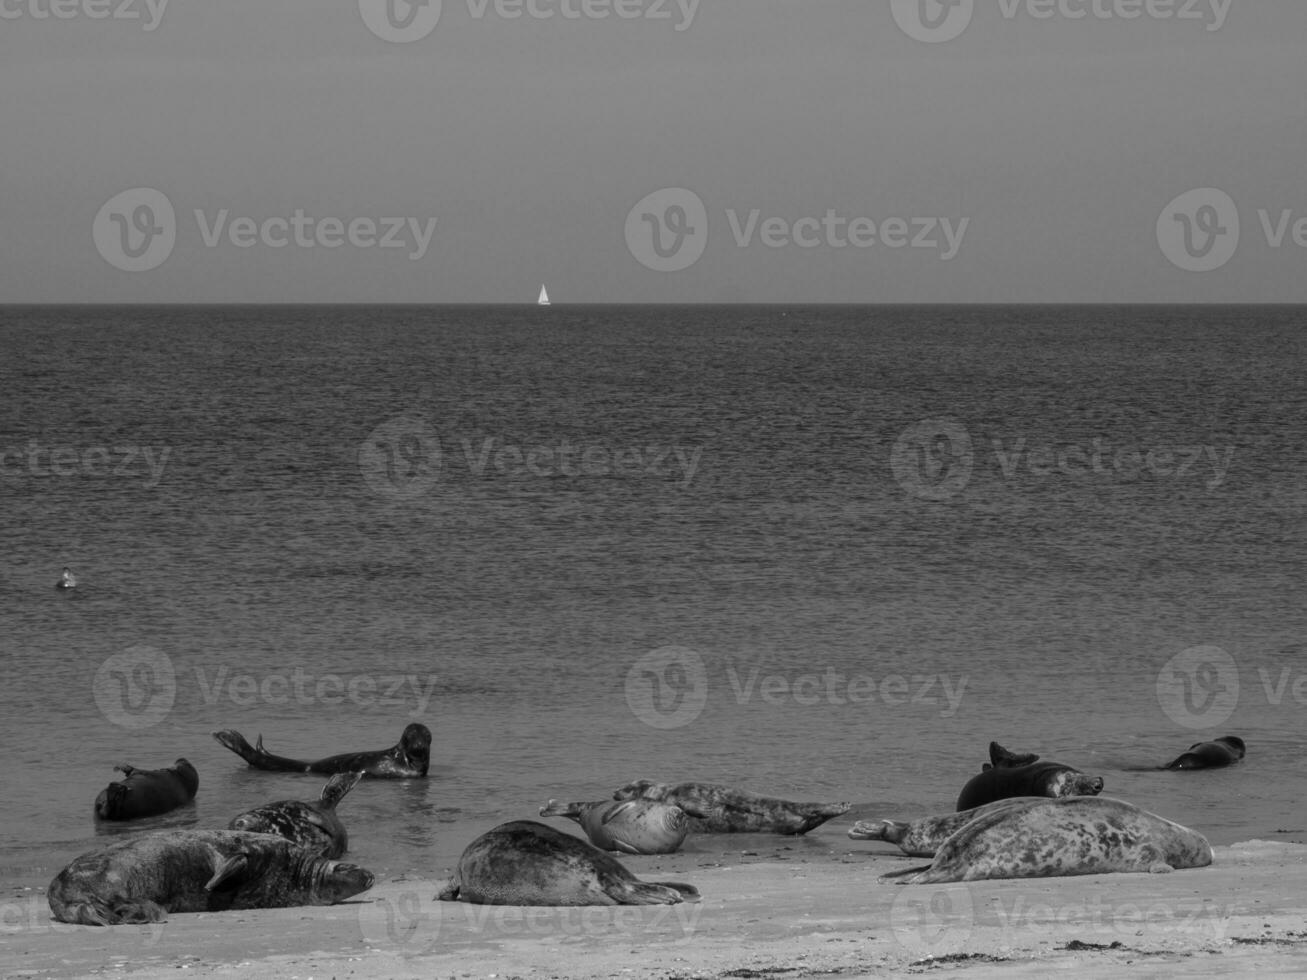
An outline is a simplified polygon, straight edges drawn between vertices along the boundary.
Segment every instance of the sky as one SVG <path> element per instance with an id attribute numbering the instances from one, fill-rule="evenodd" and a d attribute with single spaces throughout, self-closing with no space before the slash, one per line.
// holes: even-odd
<path id="1" fill-rule="evenodd" d="M 543 281 L 556 303 L 1304 302 L 1307 289 L 1307 3 L 1284 0 L 426 0 L 0 0 L 0 302 L 532 303 Z"/>

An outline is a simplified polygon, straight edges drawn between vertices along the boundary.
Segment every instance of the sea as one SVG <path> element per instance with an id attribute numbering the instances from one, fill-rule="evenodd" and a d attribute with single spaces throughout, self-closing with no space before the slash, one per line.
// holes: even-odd
<path id="1" fill-rule="evenodd" d="M 547 800 L 599 801 L 635 779 L 715 782 L 785 799 L 852 802 L 853 809 L 788 845 L 816 860 L 876 846 L 846 838 L 852 820 L 948 812 L 995 742 L 1104 777 L 1105 792 L 1202 831 L 1217 846 L 1250 839 L 1307 841 L 1307 567 L 1307 308 L 1265 306 L 553 306 L 0 307 L 0 736 L 7 774 L 0 796 L 0 903 L 28 901 L 73 857 L 119 838 L 167 827 L 222 827 L 238 812 L 275 799 L 316 799 L 324 777 L 255 771 L 211 737 L 232 728 L 280 755 L 304 759 L 392 746 L 414 721 L 434 735 L 427 779 L 363 781 L 340 805 L 354 861 L 385 877 L 443 878 L 469 840 L 505 820 L 534 819 Z M 121 765 L 164 768 L 184 756 L 200 771 L 196 801 L 163 818 L 97 825 L 91 805 Z M 1244 739 L 1248 755 L 1232 768 L 1184 773 L 1159 769 L 1193 743 L 1229 734 Z M 725 860 L 750 840 L 694 836 L 685 846 Z M 54 588 L 65 566 L 78 586 Z"/>

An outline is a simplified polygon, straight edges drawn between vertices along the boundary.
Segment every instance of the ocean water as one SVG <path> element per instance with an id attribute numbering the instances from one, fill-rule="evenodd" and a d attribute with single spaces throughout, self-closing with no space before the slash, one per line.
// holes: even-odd
<path id="1" fill-rule="evenodd" d="M 1205 832 L 1213 842 L 1306 839 L 1307 625 L 1302 559 L 1307 550 L 1307 309 L 1270 307 L 551 307 L 0 308 L 1 735 L 8 762 L 0 822 L 6 899 L 44 884 L 73 856 L 143 825 L 96 827 L 91 804 L 120 762 L 154 769 L 185 755 L 201 773 L 195 804 L 142 826 L 222 826 L 237 812 L 275 798 L 316 798 L 321 778 L 251 771 L 209 734 L 233 727 L 281 754 L 306 758 L 391 745 L 411 720 L 434 732 L 429 779 L 363 782 L 341 805 L 354 859 L 378 873 L 442 876 L 469 840 L 502 820 L 533 816 L 549 798 L 600 799 L 632 779 L 718 781 L 789 798 L 853 801 L 856 809 L 795 843 L 817 856 L 867 847 L 843 836 L 852 819 L 947 811 L 994 741 L 1103 775 L 1107 791 Z M 1247 740 L 1248 758 L 1233 769 L 1195 773 L 1150 772 L 1194 742 L 1231 732 Z M 688 847 L 724 853 L 741 842 L 697 837 Z M 65 564 L 81 582 L 70 594 L 52 587 Z"/>

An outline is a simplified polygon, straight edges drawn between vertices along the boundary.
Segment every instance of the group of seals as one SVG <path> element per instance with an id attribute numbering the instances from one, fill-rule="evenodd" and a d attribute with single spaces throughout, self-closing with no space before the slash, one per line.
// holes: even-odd
<path id="1" fill-rule="evenodd" d="M 76 858 L 55 877 L 48 890 L 48 902 L 57 921 L 87 925 L 159 922 L 170 912 L 191 912 L 335 904 L 371 888 L 374 875 L 354 865 L 323 859 L 277 836 L 226 830 L 185 830 L 158 833 L 123 841 Z"/>
<path id="2" fill-rule="evenodd" d="M 430 761 L 431 731 L 420 723 L 411 723 L 406 726 L 399 742 L 388 749 L 342 754 L 308 762 L 274 755 L 264 751 L 261 734 L 253 748 L 239 732 L 232 730 L 217 731 L 212 735 L 218 742 L 237 754 L 252 767 L 269 771 L 317 773 L 327 775 L 351 772 L 361 772 L 372 778 L 421 778 L 427 775 Z"/>
<path id="3" fill-rule="evenodd" d="M 677 882 L 647 882 L 640 880 L 610 855 L 579 838 L 534 821 L 512 821 L 496 827 L 477 838 L 463 851 L 453 876 L 435 897 L 440 900 L 489 905 L 562 906 L 675 904 L 700 900 L 695 886 Z"/>
<path id="4" fill-rule="evenodd" d="M 153 770 L 142 770 L 127 764 L 114 767 L 126 775 L 123 779 L 109 784 L 97 797 L 94 807 L 96 817 L 105 820 L 128 820 L 164 814 L 187 803 L 195 797 L 198 787 L 198 774 L 193 765 L 184 758 L 179 758 L 172 768 Z"/>

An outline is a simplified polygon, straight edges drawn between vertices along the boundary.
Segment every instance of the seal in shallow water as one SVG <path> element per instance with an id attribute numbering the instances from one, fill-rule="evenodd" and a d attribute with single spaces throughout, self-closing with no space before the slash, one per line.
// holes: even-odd
<path id="1" fill-rule="evenodd" d="M 127 764 L 114 767 L 126 775 L 123 779 L 109 784 L 98 796 L 95 802 L 95 816 L 105 820 L 127 820 L 163 814 L 179 807 L 193 799 L 198 789 L 198 775 L 193 765 L 184 758 L 179 758 L 173 767 L 155 770 L 142 770 Z"/>
<path id="2" fill-rule="evenodd" d="M 674 785 L 662 784 L 643 779 L 631 783 L 614 793 L 614 800 L 652 800 L 676 805 L 695 818 L 690 823 L 690 831 L 705 833 L 766 832 L 790 835 L 800 835 L 849 810 L 851 806 L 849 802 L 831 803 L 798 802 L 768 797 L 711 783 L 687 782 Z"/>
<path id="3" fill-rule="evenodd" d="M 1245 744 L 1241 738 L 1234 736 L 1225 736 L 1214 740 L 1194 744 L 1184 753 L 1163 768 L 1170 770 L 1182 770 L 1224 767 L 1243 760 L 1246 751 Z"/>
<path id="4" fill-rule="evenodd" d="M 513 821 L 494 828 L 471 842 L 461 855 L 453 878 L 435 895 L 438 900 L 490 905 L 559 906 L 676 904 L 685 901 L 699 901 L 699 892 L 691 885 L 674 882 L 644 882 L 634 876 L 613 857 L 577 837 L 536 821 Z"/>
<path id="5" fill-rule="evenodd" d="M 151 834 L 124 841 L 78 856 L 52 880 L 47 893 L 50 907 L 57 921 L 87 925 L 159 922 L 170 912 L 192 912 L 334 904 L 371 888 L 374 875 L 354 865 L 325 860 L 278 836 L 222 830 L 184 830 Z"/>
<path id="6" fill-rule="evenodd" d="M 1160 872 L 1211 865 L 1213 857 L 1212 847 L 1203 835 L 1125 802 L 1100 796 L 1040 800 L 997 810 L 970 821 L 942 844 L 929 867 L 908 869 L 883 875 L 881 880 L 903 878 L 912 885 L 987 879 L 1069 876 L 1121 872 Z"/>
<path id="7" fill-rule="evenodd" d="M 974 819 L 990 813 L 1045 799 L 1041 797 L 1014 797 L 1000 800 L 972 809 L 947 814 L 925 817 L 909 822 L 886 820 L 857 822 L 848 832 L 849 838 L 856 840 L 880 840 L 895 844 L 908 856 L 933 857 L 948 838 Z"/>
<path id="8" fill-rule="evenodd" d="M 605 851 L 619 851 L 630 854 L 663 854 L 675 852 L 682 844 L 689 831 L 689 817 L 679 807 L 655 801 L 638 800 L 559 803 L 552 799 L 539 812 L 541 816 L 563 816 L 574 820 L 584 829 L 591 843 Z"/>
<path id="9" fill-rule="evenodd" d="M 268 771 L 306 772 L 329 775 L 338 773 L 359 772 L 374 778 L 408 778 L 425 777 L 429 768 L 431 733 L 423 724 L 411 723 L 405 729 L 398 744 L 388 749 L 365 752 L 347 753 L 309 762 L 272 755 L 264 750 L 261 735 L 253 748 L 238 731 L 226 730 L 213 733 L 213 737 L 221 744 L 242 757 L 252 767 Z"/>
<path id="10" fill-rule="evenodd" d="M 996 800 L 1020 796 L 1040 796 L 1054 798 L 1095 795 L 1102 791 L 1104 784 L 1102 777 L 1089 776 L 1074 768 L 1060 763 L 1036 761 L 1020 766 L 1012 763 L 1028 757 L 1012 755 L 996 743 L 990 743 L 991 764 L 967 782 L 959 795 L 956 807 L 958 811 L 973 809 Z"/>
<path id="11" fill-rule="evenodd" d="M 279 835 L 324 858 L 333 859 L 341 857 L 349 847 L 347 831 L 335 812 L 336 806 L 363 777 L 363 772 L 334 774 L 323 788 L 319 801 L 280 801 L 267 804 L 238 815 L 229 822 L 227 829 Z"/>

